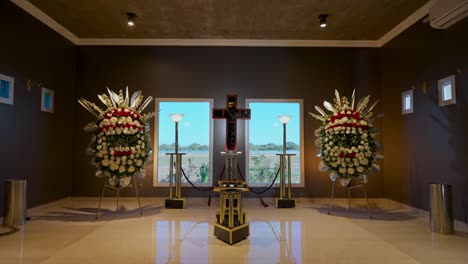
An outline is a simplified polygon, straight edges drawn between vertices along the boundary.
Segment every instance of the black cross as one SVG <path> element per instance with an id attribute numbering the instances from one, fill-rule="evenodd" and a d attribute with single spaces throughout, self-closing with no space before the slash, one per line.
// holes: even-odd
<path id="1" fill-rule="evenodd" d="M 213 108 L 212 115 L 212 119 L 226 119 L 226 138 L 225 151 L 237 151 L 237 119 L 250 119 L 251 115 L 251 109 L 237 109 L 237 95 L 226 95 L 226 108 Z"/>

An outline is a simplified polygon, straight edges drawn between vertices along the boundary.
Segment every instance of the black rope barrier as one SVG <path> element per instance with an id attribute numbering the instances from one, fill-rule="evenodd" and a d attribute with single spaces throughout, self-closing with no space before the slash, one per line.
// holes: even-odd
<path id="1" fill-rule="evenodd" d="M 261 202 L 261 203 L 264 207 L 268 207 L 269 205 L 265 202 L 264 201 L 262 196 L 260 195 L 271 189 L 275 183 L 279 175 L 280 171 L 280 169 L 278 169 L 278 170 L 275 177 L 268 187 L 262 190 L 257 192 L 251 187 L 247 185 L 247 188 L 252 192 L 257 195 Z M 208 203 L 209 207 L 211 205 L 212 195 L 212 191 L 214 188 L 214 186 L 203 188 L 198 187 L 190 181 L 182 167 L 181 169 L 182 173 L 187 181 L 192 187 L 198 191 L 210 191 L 209 196 Z M 245 181 L 245 179 L 240 169 L 240 167 L 238 163 L 237 165 L 237 169 L 240 176 L 243 181 Z M 220 174 L 218 179 L 221 179 L 225 171 L 225 166 L 223 166 L 223 168 Z"/>
<path id="2" fill-rule="evenodd" d="M 194 185 L 189 179 L 186 175 L 184 170 L 182 168 L 182 172 L 185 178 L 190 185 L 194 188 L 199 191 L 210 191 L 214 189 L 213 185 L 212 187 L 207 187 L 203 189 Z"/>
<path id="3" fill-rule="evenodd" d="M 205 189 L 202 189 L 194 185 L 189 179 L 186 175 L 184 170 L 181 168 L 183 174 L 185 178 L 190 185 L 194 188 L 199 191 L 210 191 L 208 201 L 208 206 L 212 205 L 211 204 L 212 196 L 212 191 L 214 188 L 214 186 L 209 187 Z M 221 178 L 224 173 L 225 169 L 225 166 L 223 166 L 223 168 L 220 174 L 219 179 Z"/>
<path id="4" fill-rule="evenodd" d="M 265 203 L 263 199 L 260 195 L 264 193 L 273 187 L 274 184 L 279 174 L 280 170 L 279 168 L 274 179 L 268 187 L 261 191 L 257 192 L 247 185 L 248 189 L 255 194 L 257 194 L 257 195 L 261 202 L 264 207 L 268 207 L 269 205 Z M 239 164 L 237 164 L 237 169 L 239 174 L 243 181 L 244 180 L 245 182 L 245 179 L 242 174 Z"/>
<path id="5" fill-rule="evenodd" d="M 188 183 L 195 189 L 199 191 L 209 191 L 208 206 L 211 206 L 212 194 L 212 190 L 215 188 L 212 186 L 205 189 L 202 189 L 194 185 L 189 179 L 186 175 L 182 167 L 181 169 L 183 174 Z M 224 172 L 224 169 L 223 170 Z"/>

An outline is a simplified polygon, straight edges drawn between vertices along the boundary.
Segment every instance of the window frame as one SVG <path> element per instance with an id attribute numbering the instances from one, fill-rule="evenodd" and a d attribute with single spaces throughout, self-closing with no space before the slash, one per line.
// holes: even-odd
<path id="1" fill-rule="evenodd" d="M 209 122 L 210 126 L 209 131 L 209 171 L 209 179 L 207 183 L 197 183 L 197 186 L 205 187 L 212 186 L 213 182 L 213 132 L 214 128 L 213 125 L 214 123 L 211 117 L 211 109 L 213 108 L 214 98 L 155 98 L 155 112 L 154 119 L 153 160 L 153 187 L 169 187 L 169 183 L 160 183 L 158 180 L 158 168 L 159 160 L 158 162 L 159 144 L 159 104 L 162 102 L 205 102 L 209 103 L 209 116 L 210 120 Z M 191 187 L 190 183 L 182 183 L 182 187 Z M 183 156 L 183 160 L 185 160 L 185 156 Z"/>
<path id="2" fill-rule="evenodd" d="M 401 106 L 401 110 L 403 115 L 414 113 L 414 98 L 413 91 L 412 89 L 407 91 L 402 92 L 401 97 L 402 104 Z M 410 101 L 411 107 L 408 109 L 405 108 L 405 101 L 407 96 L 411 97 L 410 98 Z"/>
<path id="3" fill-rule="evenodd" d="M 259 99 L 251 98 L 247 98 L 245 104 L 246 108 L 250 108 L 250 104 L 252 103 L 299 103 L 300 127 L 300 137 L 299 135 L 300 143 L 300 183 L 292 183 L 291 186 L 294 187 L 305 187 L 304 177 L 305 178 L 305 169 L 304 136 L 304 109 L 303 111 L 304 99 L 267 99 L 263 98 Z M 250 151 L 249 148 L 249 143 L 250 139 L 249 135 L 250 119 L 249 122 L 246 122 L 245 129 L 245 177 L 248 184 L 253 187 L 265 187 L 265 183 L 250 183 L 249 156 Z M 280 183 L 275 183 L 273 187 L 278 187 Z"/>
<path id="4" fill-rule="evenodd" d="M 452 75 L 445 78 L 438 80 L 438 96 L 439 106 L 441 107 L 456 104 L 456 92 L 455 75 Z M 452 98 L 447 100 L 443 100 L 444 90 L 444 86 L 449 83 L 451 86 L 451 92 Z"/>
<path id="5" fill-rule="evenodd" d="M 46 88 L 44 87 L 42 87 L 41 98 L 41 111 L 50 113 L 54 113 L 55 97 L 54 91 Z M 48 94 L 50 98 L 50 105 L 48 106 L 45 105 L 46 101 L 46 97 Z"/>

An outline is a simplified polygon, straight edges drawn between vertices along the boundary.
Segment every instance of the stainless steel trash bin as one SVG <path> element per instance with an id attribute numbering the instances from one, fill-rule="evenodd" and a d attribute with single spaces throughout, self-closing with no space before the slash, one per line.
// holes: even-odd
<path id="1" fill-rule="evenodd" d="M 3 226 L 9 227 L 13 228 L 25 224 L 26 218 L 26 180 L 7 180 L 5 183 L 5 200 L 3 218 Z"/>
<path id="2" fill-rule="evenodd" d="M 452 186 L 445 184 L 436 184 L 432 183 L 434 184 L 430 184 L 430 223 L 431 231 L 436 233 L 447 234 L 454 234 L 454 221 L 452 203 Z"/>

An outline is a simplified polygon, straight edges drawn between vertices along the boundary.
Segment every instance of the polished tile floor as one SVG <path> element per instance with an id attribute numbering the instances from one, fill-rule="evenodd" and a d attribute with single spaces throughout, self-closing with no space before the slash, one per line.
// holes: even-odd
<path id="1" fill-rule="evenodd" d="M 250 225 L 250 237 L 230 247 L 213 236 L 213 224 L 218 207 L 216 199 L 209 208 L 206 199 L 190 199 L 185 210 L 168 210 L 163 207 L 163 199 L 143 198 L 144 214 L 140 216 L 135 199 L 121 199 L 119 211 L 115 212 L 115 200 L 109 198 L 104 201 L 100 220 L 94 220 L 98 199 L 84 198 L 73 198 L 28 211 L 32 218 L 18 233 L 0 238 L 0 263 L 164 263 L 379 263 L 468 263 L 468 232 L 464 225 L 457 226 L 457 233 L 451 236 L 430 234 L 427 215 L 423 212 L 409 208 L 385 199 L 373 199 L 374 219 L 369 221 L 364 201 L 357 199 L 353 200 L 353 210 L 347 210 L 347 200 L 338 199 L 332 215 L 327 215 L 326 199 L 300 200 L 296 209 L 279 209 L 261 206 L 257 199 L 245 199 L 245 210 L 248 214 Z M 266 200 L 272 205 L 274 200 Z"/>

